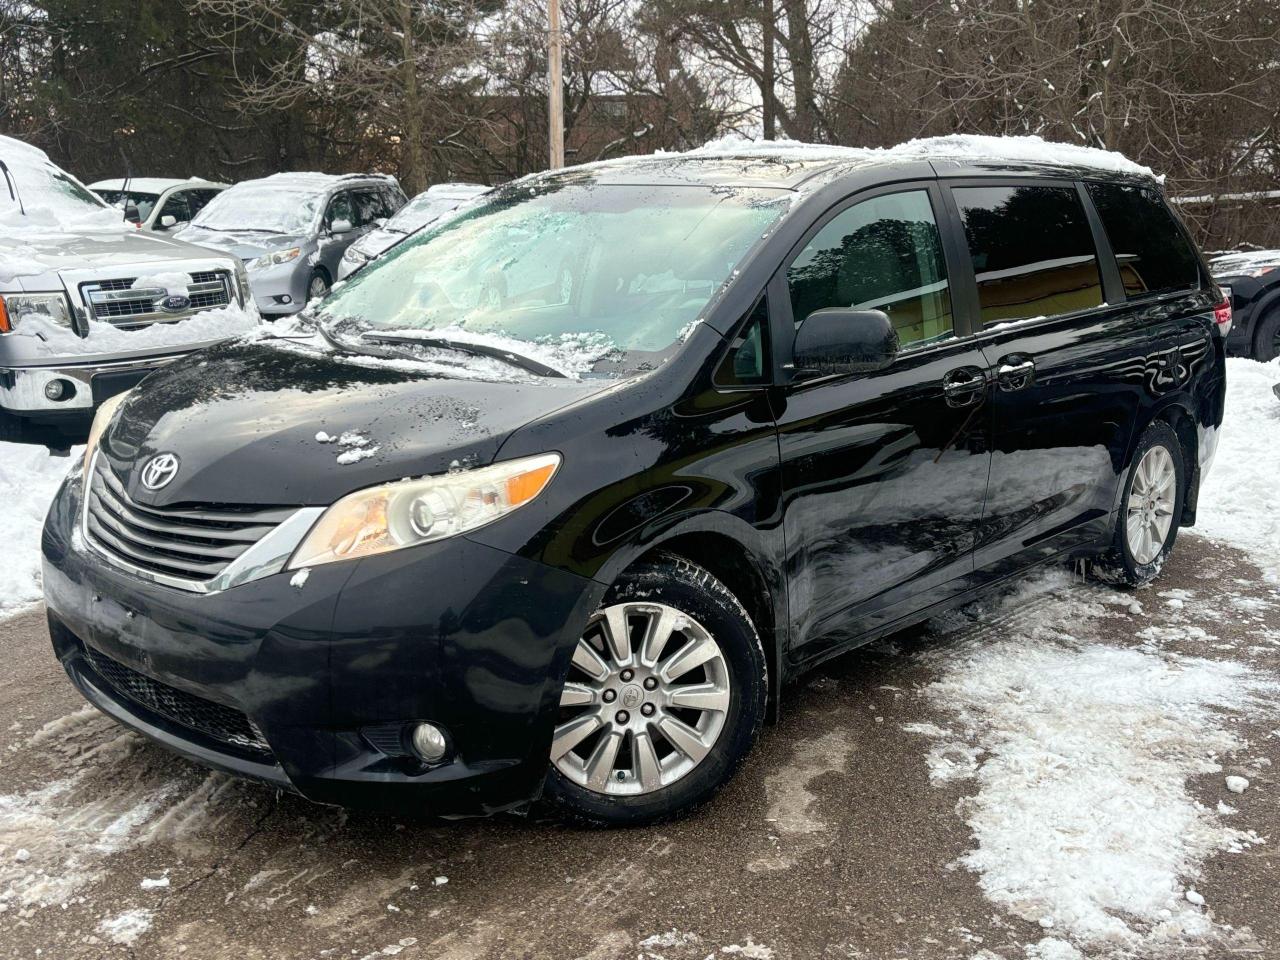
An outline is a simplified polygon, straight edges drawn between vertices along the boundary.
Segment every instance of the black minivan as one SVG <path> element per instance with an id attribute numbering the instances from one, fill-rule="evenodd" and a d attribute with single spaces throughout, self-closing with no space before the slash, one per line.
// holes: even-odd
<path id="1" fill-rule="evenodd" d="M 83 465 L 61 488 L 43 530 L 44 582 L 52 643 L 72 682 L 98 708 L 186 757 L 326 802 L 462 816 L 524 807 L 543 796 L 579 822 L 635 825 L 684 812 L 710 797 L 743 762 L 788 680 L 827 658 L 968 600 L 1040 563 L 1085 558 L 1112 580 L 1137 586 L 1157 575 L 1181 525 L 1191 524 L 1224 411 L 1223 341 L 1231 313 L 1153 178 L 1103 163 L 1089 166 L 930 154 L 785 148 L 635 158 L 538 175 L 497 190 L 460 216 L 409 238 L 290 325 L 173 362 L 98 414 Z"/>

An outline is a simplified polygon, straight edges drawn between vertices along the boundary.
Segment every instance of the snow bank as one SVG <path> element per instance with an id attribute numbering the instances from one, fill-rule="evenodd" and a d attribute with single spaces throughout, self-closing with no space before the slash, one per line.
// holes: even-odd
<path id="1" fill-rule="evenodd" d="M 171 322 L 157 322 L 136 330 L 123 330 L 108 322 L 89 320 L 89 335 L 83 339 L 73 331 L 41 315 L 27 316 L 16 328 L 13 334 L 39 339 L 38 354 L 60 357 L 180 347 L 243 335 L 252 331 L 262 323 L 254 307 L 247 309 L 233 305 L 203 311 L 188 318 Z"/>
<path id="2" fill-rule="evenodd" d="M 1280 401 L 1271 390 L 1280 379 L 1280 362 L 1264 364 L 1238 357 L 1227 360 L 1228 389 L 1225 414 L 1215 460 L 1203 483 L 1199 499 L 1197 525 L 1191 531 L 1235 546 L 1247 552 L 1272 582 L 1280 583 L 1280 510 L 1276 509 L 1277 480 L 1280 476 Z"/>
<path id="3" fill-rule="evenodd" d="M 1208 914 L 1185 896 L 1202 862 L 1214 853 L 1262 842 L 1255 834 L 1231 828 L 1187 791 L 1188 778 L 1219 771 L 1218 756 L 1245 746 L 1232 728 L 1232 717 L 1272 710 L 1279 684 L 1241 663 L 1187 657 L 1156 649 L 1100 644 L 1095 626 L 1105 616 L 1113 590 L 1073 586 L 1067 574 L 1057 571 L 1026 583 L 1009 596 L 942 620 L 943 632 L 959 623 L 960 629 L 938 653 L 943 676 L 924 690 L 929 701 L 952 717 L 957 736 L 942 731 L 938 741 L 954 755 L 973 758 L 972 767 L 958 774 L 976 780 L 977 792 L 958 805 L 977 843 L 959 862 L 977 873 L 986 897 L 1021 918 L 1038 923 L 1079 947 L 1124 951 L 1179 945 L 1220 934 Z M 934 780 L 956 779 L 958 771 L 934 765 L 930 775 Z"/>
<path id="4" fill-rule="evenodd" d="M 0 613 L 9 613 L 40 598 L 40 532 L 51 501 L 64 476 L 79 462 L 79 448 L 69 456 L 54 456 L 43 446 L 0 442 L 0 489 L 5 490 L 5 505 L 0 514 L 0 543 L 4 544 L 5 560 L 0 577 Z"/>
<path id="5" fill-rule="evenodd" d="M 1135 163 L 1119 153 L 1075 144 L 1049 142 L 1038 136 L 1001 137 L 977 135 L 956 135 L 916 139 L 888 148 L 845 147 L 788 140 L 770 141 L 734 134 L 708 142 L 703 146 L 687 152 L 682 156 L 777 156 L 799 158 L 860 160 L 866 162 L 890 162 L 896 160 L 994 160 L 1075 166 L 1149 176 L 1155 176 L 1151 168 Z"/>

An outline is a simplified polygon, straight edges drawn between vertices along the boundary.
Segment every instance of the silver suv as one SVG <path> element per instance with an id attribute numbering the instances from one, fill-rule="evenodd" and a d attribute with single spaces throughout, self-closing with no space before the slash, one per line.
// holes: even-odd
<path id="1" fill-rule="evenodd" d="M 243 181 L 216 196 L 176 238 L 231 253 L 246 265 L 255 301 L 261 313 L 270 317 L 300 312 L 308 301 L 324 295 L 337 277 L 344 251 L 367 233 L 383 225 L 407 200 L 394 177 L 379 175 L 329 175 L 317 173 L 283 173 L 256 180 Z"/>
<path id="2" fill-rule="evenodd" d="M 80 421 L 107 398 L 130 387 L 155 368 L 193 350 L 243 332 L 259 323 L 256 311 L 244 309 L 249 297 L 247 277 L 241 263 L 228 255 L 139 231 L 85 186 L 52 163 L 41 150 L 0 135 L 0 440 L 20 437 L 29 421 Z"/>

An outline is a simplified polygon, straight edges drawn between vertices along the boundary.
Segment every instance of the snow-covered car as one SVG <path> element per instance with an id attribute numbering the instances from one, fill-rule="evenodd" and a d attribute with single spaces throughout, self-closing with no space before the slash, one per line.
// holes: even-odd
<path id="1" fill-rule="evenodd" d="M 1266 362 L 1280 356 L 1280 250 L 1258 250 L 1217 255 L 1210 260 L 1209 267 L 1213 277 L 1232 301 L 1235 325 L 1227 342 L 1227 351 Z"/>
<path id="2" fill-rule="evenodd" d="M 191 221 L 217 194 L 229 187 L 225 184 L 192 178 L 186 180 L 169 178 L 141 178 L 128 177 L 121 179 L 108 179 L 89 184 L 90 189 L 108 203 L 126 212 L 126 218 L 140 229 L 161 232 L 181 228 Z M 136 212 L 136 218 L 128 217 L 128 212 Z"/>
<path id="3" fill-rule="evenodd" d="M 414 197 L 381 227 L 371 231 L 347 248 L 339 264 L 338 280 L 345 279 L 406 237 L 488 191 L 487 186 L 464 183 L 443 183 L 434 185 Z"/>
<path id="4" fill-rule="evenodd" d="M 72 421 L 85 419 L 102 401 L 130 387 L 154 369 L 196 349 L 250 330 L 261 321 L 254 309 L 244 310 L 250 296 L 245 268 L 231 256 L 134 229 L 117 210 L 49 160 L 42 150 L 0 135 L 0 439 L 21 436 L 28 421 Z"/>
<path id="5" fill-rule="evenodd" d="M 231 253 L 246 265 L 255 301 L 263 316 L 296 314 L 311 300 L 324 296 L 337 278 L 339 266 L 346 250 L 366 234 L 384 225 L 407 201 L 395 178 L 383 175 L 330 175 L 318 173 L 282 173 L 259 179 L 240 182 L 217 196 L 199 213 L 188 227 L 175 234 L 179 239 Z"/>

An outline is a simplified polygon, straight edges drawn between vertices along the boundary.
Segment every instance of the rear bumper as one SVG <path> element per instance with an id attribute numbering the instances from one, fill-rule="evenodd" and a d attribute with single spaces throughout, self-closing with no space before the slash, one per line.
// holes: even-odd
<path id="1" fill-rule="evenodd" d="M 544 781 L 562 679 L 579 632 L 604 591 L 600 584 L 460 538 L 351 563 L 317 566 L 302 587 L 291 586 L 288 572 L 248 582 L 216 594 L 192 594 L 139 580 L 86 549 L 76 529 L 80 480 L 71 476 L 55 500 L 43 532 L 44 584 L 53 648 L 72 681 L 87 699 L 117 720 L 198 763 L 290 789 L 318 802 L 450 816 L 478 815 L 518 807 L 537 797 Z M 397 746 L 408 723 L 426 720 L 443 727 L 454 749 L 444 763 L 428 767 Z M 202 711 L 241 717 L 263 742 L 255 750 L 227 739 L 224 726 L 191 718 Z M 121 670 L 153 682 L 161 693 L 147 698 L 119 680 Z"/>
<path id="2" fill-rule="evenodd" d="M 104 400 L 133 386 L 153 370 L 190 352 L 183 352 L 114 361 L 93 361 L 82 363 L 62 363 L 55 365 L 31 365 L 0 367 L 0 408 L 21 416 L 34 417 L 54 417 L 65 414 L 88 413 Z M 61 381 L 61 396 L 54 401 L 46 393 L 47 385 Z"/>

